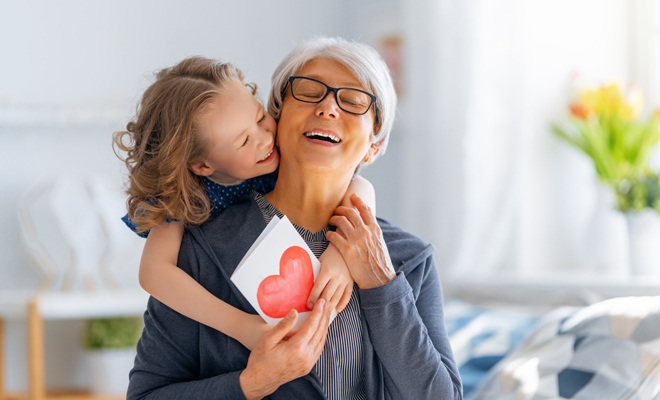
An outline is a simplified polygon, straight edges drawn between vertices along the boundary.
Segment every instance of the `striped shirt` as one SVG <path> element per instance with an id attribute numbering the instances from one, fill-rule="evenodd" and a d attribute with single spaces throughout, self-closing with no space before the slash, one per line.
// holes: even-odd
<path id="1" fill-rule="evenodd" d="M 357 288 L 354 283 L 353 291 L 349 302 L 345 309 L 335 318 L 329 327 L 324 349 L 313 370 L 319 378 L 322 387 L 329 400 L 365 400 L 366 396 L 364 384 L 363 329 L 361 321 L 361 312 Z M 318 259 L 330 244 L 324 236 L 329 228 L 313 233 L 294 224 L 296 229 Z M 257 192 L 253 191 L 251 195 L 260 208 L 266 223 L 270 222 L 275 215 L 282 218 L 283 214 Z"/>

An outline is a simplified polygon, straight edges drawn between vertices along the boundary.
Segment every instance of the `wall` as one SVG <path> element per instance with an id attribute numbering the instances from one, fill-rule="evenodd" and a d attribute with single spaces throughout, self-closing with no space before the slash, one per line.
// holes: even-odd
<path id="1" fill-rule="evenodd" d="M 488 279 L 489 274 L 535 275 L 560 270 L 590 273 L 612 273 L 615 268 L 626 267 L 620 261 L 625 240 L 611 240 L 605 237 L 617 216 L 607 205 L 599 208 L 597 183 L 592 166 L 587 158 L 552 135 L 550 124 L 565 118 L 567 104 L 575 94 L 570 81 L 577 72 L 585 84 L 599 84 L 616 79 L 629 82 L 630 44 L 629 3 L 624 0 L 535 1 L 515 0 L 475 0 L 460 2 L 449 0 L 404 0 L 408 68 L 406 72 L 409 89 L 401 106 L 401 127 L 405 132 L 403 207 L 408 228 L 436 246 L 435 258 L 443 279 L 453 275 L 463 279 Z M 595 225 L 604 228 L 592 235 Z"/>
<path id="2" fill-rule="evenodd" d="M 259 1 L 246 4 L 235 2 L 193 2 L 181 10 L 176 2 L 116 2 L 104 4 L 72 1 L 56 4 L 44 1 L 9 2 L 0 18 L 0 43 L 5 61 L 0 67 L 0 114 L 0 133 L 4 143 L 0 148 L 3 190 L 0 199 L 1 210 L 0 249 L 6 262 L 0 288 L 31 288 L 39 278 L 17 249 L 15 208 L 19 199 L 35 182 L 64 173 L 78 175 L 105 174 L 119 183 L 123 167 L 110 150 L 110 133 L 124 128 L 142 91 L 150 83 L 152 72 L 190 55 L 200 54 L 230 61 L 242 68 L 249 81 L 257 82 L 263 99 L 268 93 L 270 75 L 281 58 L 299 41 L 317 35 L 339 35 L 360 40 L 362 12 L 346 13 L 347 2 L 336 2 L 329 10 L 318 4 L 302 1 L 273 2 Z M 385 209 L 391 196 L 383 196 Z M 370 175 L 379 176 L 373 167 Z"/>
<path id="3" fill-rule="evenodd" d="M 133 112 L 136 100 L 152 78 L 151 72 L 191 55 L 203 55 L 233 62 L 245 72 L 247 79 L 259 85 L 263 99 L 268 95 L 270 75 L 281 58 L 297 43 L 315 35 L 343 36 L 350 39 L 360 39 L 362 13 L 356 11 L 349 1 L 335 1 L 331 4 L 303 0 L 238 2 L 234 1 L 192 1 L 185 4 L 173 0 L 121 1 L 104 2 L 27 0 L 4 2 L 0 20 L 0 48 L 3 52 L 0 67 L 0 157 L 0 226 L 0 291 L 15 289 L 35 289 L 42 278 L 23 253 L 16 233 L 18 229 L 16 207 L 22 196 L 36 183 L 64 174 L 83 177 L 98 174 L 107 177 L 119 191 L 123 180 L 123 167 L 111 151 L 111 133 L 123 128 Z M 80 321 L 47 323 L 46 327 L 48 355 L 46 376 L 50 387 L 84 386 L 87 378 L 80 368 L 80 352 L 77 347 Z M 25 327 L 23 321 L 10 321 L 7 326 L 6 357 L 8 390 L 14 391 L 26 388 Z M 135 277 L 136 265 L 124 272 L 131 278 Z"/>

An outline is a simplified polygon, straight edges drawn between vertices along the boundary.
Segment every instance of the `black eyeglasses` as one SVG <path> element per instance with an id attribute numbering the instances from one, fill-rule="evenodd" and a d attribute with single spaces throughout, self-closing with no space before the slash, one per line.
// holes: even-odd
<path id="1" fill-rule="evenodd" d="M 291 93 L 294 98 L 299 101 L 309 103 L 318 103 L 324 100 L 330 92 L 334 92 L 338 106 L 344 111 L 357 115 L 362 115 L 366 113 L 377 99 L 374 95 L 358 89 L 348 88 L 333 88 L 320 81 L 310 78 L 298 76 L 292 76 L 288 78 L 287 85 L 291 86 Z M 285 86 L 282 92 L 283 97 L 287 87 Z"/>

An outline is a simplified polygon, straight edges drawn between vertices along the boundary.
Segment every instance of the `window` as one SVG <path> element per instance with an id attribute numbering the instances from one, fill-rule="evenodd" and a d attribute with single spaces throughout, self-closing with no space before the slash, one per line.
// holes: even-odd
<path id="1" fill-rule="evenodd" d="M 650 34 L 651 38 L 651 57 L 649 57 L 650 65 L 649 67 L 651 72 L 650 77 L 649 94 L 648 92 L 649 105 L 652 109 L 656 109 L 660 108 L 660 0 L 652 0 L 652 10 L 651 17 L 652 25 Z"/>
<path id="2" fill-rule="evenodd" d="M 630 4 L 630 17 L 629 21 L 630 31 L 630 82 L 639 85 L 644 94 L 646 110 L 650 111 L 660 108 L 660 52 L 660 0 L 631 0 Z"/>

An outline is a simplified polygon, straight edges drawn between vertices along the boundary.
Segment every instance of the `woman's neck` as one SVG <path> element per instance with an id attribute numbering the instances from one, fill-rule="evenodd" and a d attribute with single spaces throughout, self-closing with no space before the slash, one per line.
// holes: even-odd
<path id="1" fill-rule="evenodd" d="M 328 226 L 328 221 L 333 214 L 336 207 L 340 205 L 350 182 L 351 176 L 338 176 L 336 172 L 300 171 L 293 172 L 281 165 L 276 185 L 273 191 L 265 195 L 266 199 L 281 212 L 288 217 L 291 222 L 311 232 L 317 232 L 324 229 Z"/>

